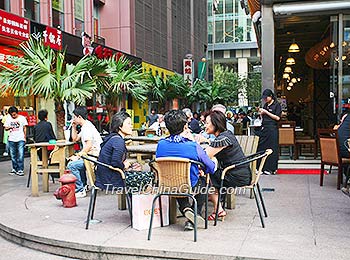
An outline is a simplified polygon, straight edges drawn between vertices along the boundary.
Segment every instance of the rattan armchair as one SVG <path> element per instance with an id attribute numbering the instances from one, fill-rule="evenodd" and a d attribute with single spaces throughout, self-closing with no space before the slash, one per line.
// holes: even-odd
<path id="1" fill-rule="evenodd" d="M 148 240 L 150 240 L 151 236 L 154 213 L 155 204 L 156 200 L 161 198 L 161 196 L 178 197 L 188 197 L 193 199 L 194 207 L 194 241 L 197 242 L 197 201 L 194 194 L 192 190 L 190 178 L 190 172 L 191 164 L 195 164 L 200 165 L 204 170 L 204 165 L 197 161 L 191 160 L 186 158 L 172 157 L 161 157 L 163 158 L 158 158 L 154 161 L 150 163 L 151 167 L 156 171 L 158 180 L 158 191 L 152 202 L 151 218 L 150 223 L 148 234 Z M 208 224 L 208 192 L 209 179 L 207 175 L 206 188 L 205 211 L 205 227 L 207 230 Z M 161 202 L 159 201 L 160 208 L 161 222 L 161 226 L 163 226 L 162 219 L 163 219 L 162 214 Z"/>
<path id="2" fill-rule="evenodd" d="M 84 228 L 88 229 L 90 221 L 93 220 L 95 208 L 97 193 L 99 189 L 99 188 L 95 186 L 95 166 L 98 165 L 106 167 L 114 171 L 121 176 L 121 177 L 123 181 L 124 187 L 126 187 L 125 175 L 123 171 L 121 169 L 113 167 L 110 165 L 97 161 L 97 158 L 93 156 L 89 155 L 83 155 L 82 158 L 84 159 L 84 163 L 86 170 L 87 177 L 90 183 L 91 187 L 91 192 L 89 205 L 87 218 L 86 223 L 86 227 Z M 126 194 L 126 200 L 130 217 L 131 226 L 132 228 L 132 208 L 131 199 L 129 194 Z M 120 195 L 118 199 L 120 203 L 124 196 Z"/>
<path id="3" fill-rule="evenodd" d="M 261 223 L 263 229 L 265 226 L 261 210 L 260 203 L 263 209 L 265 218 L 267 216 L 267 212 L 263 198 L 261 192 L 259 185 L 259 180 L 267 157 L 272 153 L 272 149 L 268 149 L 265 151 L 261 151 L 246 157 L 244 161 L 231 165 L 227 167 L 222 171 L 220 188 L 218 192 L 218 197 L 220 198 L 224 180 L 226 173 L 231 170 L 245 164 L 251 163 L 261 159 L 259 167 L 256 173 L 256 177 L 252 179 L 251 184 L 246 186 L 240 187 L 240 188 L 253 190 L 254 196 L 256 203 Z M 216 207 L 216 214 L 214 223 L 214 227 L 217 223 L 219 210 L 219 206 L 220 200 L 218 200 Z M 258 199 L 257 192 L 259 196 Z"/>

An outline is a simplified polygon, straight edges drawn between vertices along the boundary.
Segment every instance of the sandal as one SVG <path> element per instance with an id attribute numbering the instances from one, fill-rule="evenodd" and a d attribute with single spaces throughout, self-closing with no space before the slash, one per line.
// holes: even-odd
<path id="1" fill-rule="evenodd" d="M 220 211 L 218 213 L 218 220 L 223 221 L 227 214 L 224 210 Z M 215 221 L 216 212 L 213 212 L 212 214 L 208 216 L 208 220 L 211 221 Z"/>

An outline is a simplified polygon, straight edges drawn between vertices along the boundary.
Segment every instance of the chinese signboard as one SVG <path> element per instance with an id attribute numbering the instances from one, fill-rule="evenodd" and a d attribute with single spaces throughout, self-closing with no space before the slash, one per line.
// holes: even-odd
<path id="1" fill-rule="evenodd" d="M 60 50 L 62 50 L 62 32 L 59 30 L 58 29 L 47 26 L 45 32 L 44 30 L 42 35 L 44 39 L 44 44 L 45 46 L 49 46 L 53 49 Z"/>
<path id="2" fill-rule="evenodd" d="M 12 56 L 16 56 L 21 57 L 23 56 L 23 53 L 19 50 L 12 48 L 6 46 L 0 45 L 0 65 L 10 68 L 11 68 L 15 65 L 11 64 L 11 60 L 10 62 Z"/>
<path id="3" fill-rule="evenodd" d="M 186 82 L 187 80 L 191 87 L 193 83 L 193 63 L 192 59 L 184 59 L 183 62 L 183 71 L 184 79 Z"/>
<path id="4" fill-rule="evenodd" d="M 28 19 L 9 13 L 6 12 L 0 9 L 0 35 L 9 36 L 9 37 L 21 40 L 27 40 L 29 39 L 30 31 L 30 23 Z"/>

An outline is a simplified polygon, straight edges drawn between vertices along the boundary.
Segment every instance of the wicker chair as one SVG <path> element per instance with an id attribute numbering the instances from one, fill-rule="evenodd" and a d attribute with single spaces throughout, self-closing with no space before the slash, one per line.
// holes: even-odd
<path id="1" fill-rule="evenodd" d="M 295 121 L 283 121 L 279 122 L 279 146 L 289 146 L 290 150 L 290 157 L 296 160 L 296 147 L 295 132 L 295 128 L 296 124 Z"/>
<path id="2" fill-rule="evenodd" d="M 272 153 L 272 149 L 268 149 L 265 151 L 261 151 L 249 156 L 243 161 L 229 166 L 224 169 L 221 176 L 221 181 L 220 188 L 218 192 L 219 199 L 221 196 L 221 192 L 223 185 L 224 178 L 226 174 L 228 171 L 245 164 L 255 162 L 260 159 L 261 159 L 261 161 L 258 169 L 256 174 L 256 178 L 253 179 L 250 185 L 241 187 L 240 188 L 253 190 L 254 196 L 256 203 L 261 223 L 263 228 L 265 227 L 265 226 L 259 202 L 259 198 L 264 212 L 265 217 L 267 217 L 267 213 L 263 198 L 261 192 L 259 185 L 259 180 L 264 165 L 267 157 L 268 156 Z M 214 223 L 214 227 L 217 224 L 219 207 L 220 200 L 218 200 L 216 207 L 216 214 Z M 258 200 L 257 192 L 259 196 Z"/>
<path id="3" fill-rule="evenodd" d="M 86 170 L 87 177 L 90 183 L 91 187 L 91 192 L 89 205 L 87 218 L 86 223 L 86 227 L 84 228 L 88 229 L 90 221 L 93 220 L 95 207 L 96 202 L 97 192 L 99 188 L 95 186 L 95 179 L 96 181 L 94 167 L 96 165 L 100 165 L 108 168 L 116 172 L 116 174 L 120 174 L 124 184 L 124 187 L 126 187 L 125 179 L 125 175 L 122 169 L 111 167 L 113 166 L 97 161 L 96 157 L 89 155 L 83 155 L 82 158 L 84 159 L 84 163 Z M 129 194 L 127 194 L 126 197 L 126 201 L 128 205 L 129 215 L 130 215 L 131 227 L 132 225 L 132 215 L 131 200 Z M 119 205 L 124 199 L 124 195 L 119 195 L 118 193 L 118 197 Z"/>
<path id="4" fill-rule="evenodd" d="M 318 129 L 318 135 L 320 144 L 321 158 L 320 186 L 323 186 L 324 172 L 324 165 L 333 165 L 338 167 L 337 188 L 340 191 L 340 186 L 343 182 L 343 176 L 342 174 L 343 168 L 346 164 L 349 168 L 350 162 L 350 158 L 341 158 L 339 148 L 339 143 L 338 134 L 337 130 L 329 129 Z"/>
<path id="5" fill-rule="evenodd" d="M 197 201 L 194 194 L 191 189 L 190 173 L 190 169 L 192 162 L 203 167 L 205 166 L 202 163 L 192 160 L 186 158 L 172 157 L 161 157 L 163 158 L 158 158 L 154 161 L 150 163 L 151 167 L 157 172 L 159 190 L 157 195 L 153 199 L 150 224 L 148 234 L 148 240 L 152 239 L 151 238 L 151 234 L 154 214 L 155 202 L 158 199 L 162 196 L 179 197 L 188 197 L 193 199 L 194 205 L 194 242 L 198 241 L 197 240 Z M 205 227 L 207 230 L 208 224 L 208 193 L 206 193 L 205 208 Z M 161 226 L 163 226 L 162 219 L 162 210 L 160 205 L 160 212 Z M 206 191 L 208 191 L 209 179 L 207 175 L 206 187 Z M 162 203 L 159 200 L 159 205 Z"/>

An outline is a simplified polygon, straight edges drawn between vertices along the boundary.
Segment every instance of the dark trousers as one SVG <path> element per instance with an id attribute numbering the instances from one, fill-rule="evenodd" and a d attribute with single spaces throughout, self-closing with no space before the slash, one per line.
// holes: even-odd
<path id="1" fill-rule="evenodd" d="M 190 208 L 194 209 L 194 205 L 190 203 L 190 198 L 186 197 L 182 198 L 178 198 L 176 199 L 179 205 L 179 209 L 182 214 L 184 214 L 184 209 L 186 208 Z M 196 196 L 195 194 L 195 198 L 197 201 L 197 212 L 200 216 L 201 214 L 202 208 L 205 201 L 205 194 L 199 193 Z M 200 187 L 205 187 L 206 183 L 205 184 L 205 179 L 204 177 L 200 177 L 197 183 L 192 189 L 200 190 L 202 188 Z"/>
<path id="2" fill-rule="evenodd" d="M 259 136 L 259 142 L 257 151 L 263 151 L 267 149 L 272 149 L 273 151 L 271 155 L 267 157 L 266 161 L 264 165 L 263 170 L 265 170 L 273 172 L 277 170 L 278 168 L 279 146 L 279 139 L 278 130 L 277 126 L 267 126 L 269 127 L 264 126 L 260 132 L 258 136 Z M 260 165 L 260 161 L 259 159 L 258 165 Z"/>

